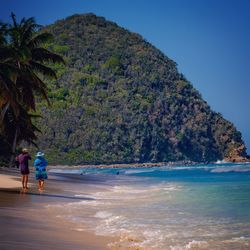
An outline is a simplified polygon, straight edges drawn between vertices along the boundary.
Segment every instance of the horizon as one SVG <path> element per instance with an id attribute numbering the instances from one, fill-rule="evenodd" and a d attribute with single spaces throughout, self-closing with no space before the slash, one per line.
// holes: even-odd
<path id="1" fill-rule="evenodd" d="M 215 0 L 203 3 L 193 0 L 188 3 L 180 0 L 173 3 L 168 1 L 157 1 L 153 3 L 149 1 L 126 1 L 132 4 L 127 6 L 124 2 L 117 3 L 113 0 L 104 3 L 100 0 L 79 2 L 56 1 L 50 2 L 46 0 L 41 3 L 34 3 L 34 1 L 28 0 L 21 2 L 14 0 L 4 5 L 0 12 L 0 21 L 9 22 L 11 11 L 15 13 L 18 20 L 24 17 L 35 17 L 38 24 L 46 25 L 51 24 L 58 20 L 66 18 L 75 14 L 86 14 L 91 13 L 105 18 L 130 31 L 138 33 L 146 40 L 178 64 L 178 71 L 183 74 L 200 93 L 205 101 L 207 101 L 212 110 L 222 114 L 224 118 L 232 122 L 241 133 L 249 155 L 250 153 L 250 118 L 248 109 L 250 102 L 248 95 L 250 88 L 248 74 L 250 67 L 248 60 L 250 55 L 250 35 L 249 31 L 250 21 L 250 2 L 243 0 L 237 2 L 233 1 L 222 1 L 218 3 Z M 55 9 L 51 6 L 57 6 L 56 13 L 50 13 Z M 137 15 L 140 9 L 140 16 Z M 3 1 L 0 0 L 1 6 Z"/>

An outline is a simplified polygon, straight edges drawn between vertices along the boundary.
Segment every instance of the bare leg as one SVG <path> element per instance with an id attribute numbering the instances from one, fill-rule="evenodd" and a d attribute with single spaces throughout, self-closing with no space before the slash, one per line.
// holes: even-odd
<path id="1" fill-rule="evenodd" d="M 25 187 L 25 175 L 22 175 L 21 177 L 22 185 L 23 190 Z"/>
<path id="2" fill-rule="evenodd" d="M 28 189 L 28 177 L 30 176 L 26 175 L 25 176 L 25 189 Z"/>
<path id="3" fill-rule="evenodd" d="M 40 193 L 43 189 L 43 181 L 41 180 L 40 179 L 38 183 L 39 189 Z"/>
<path id="4" fill-rule="evenodd" d="M 44 190 L 44 180 L 41 180 L 41 189 Z"/>

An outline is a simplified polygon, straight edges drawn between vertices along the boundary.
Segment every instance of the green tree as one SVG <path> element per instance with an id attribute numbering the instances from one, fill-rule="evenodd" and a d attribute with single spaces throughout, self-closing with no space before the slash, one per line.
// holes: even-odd
<path id="1" fill-rule="evenodd" d="M 11 16 L 12 20 L 12 24 L 2 24 L 0 36 L 1 47 L 0 68 L 0 85 L 1 93 L 0 97 L 1 111 L 1 128 L 2 134 L 8 134 L 9 132 L 7 128 L 11 128 L 12 132 L 12 136 L 7 139 L 12 140 L 12 153 L 14 157 L 17 144 L 23 140 L 31 143 L 36 137 L 34 132 L 37 130 L 32 123 L 32 117 L 29 113 L 31 110 L 36 111 L 35 97 L 39 96 L 46 99 L 48 103 L 46 79 L 56 78 L 56 72 L 50 67 L 55 63 L 65 63 L 62 57 L 42 47 L 42 45 L 52 39 L 53 37 L 50 33 L 41 31 L 41 27 L 35 22 L 34 18 L 24 18 L 18 23 L 14 14 L 12 12 Z"/>

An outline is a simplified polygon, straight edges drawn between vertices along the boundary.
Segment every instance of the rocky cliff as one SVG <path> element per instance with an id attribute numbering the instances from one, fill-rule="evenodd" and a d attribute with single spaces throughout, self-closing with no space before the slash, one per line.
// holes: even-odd
<path id="1" fill-rule="evenodd" d="M 55 68 L 59 77 L 57 81 L 49 83 L 48 88 L 51 106 L 47 106 L 44 102 L 40 101 L 38 106 L 39 112 L 44 118 L 36 122 L 43 132 L 39 137 L 38 144 L 41 150 L 45 151 L 51 163 L 75 164 L 88 163 L 110 163 L 155 162 L 189 160 L 198 162 L 209 161 L 233 157 L 246 157 L 246 149 L 240 133 L 231 122 L 227 121 L 218 113 L 214 112 L 202 98 L 200 94 L 182 74 L 178 72 L 176 63 L 137 34 L 120 27 L 116 24 L 91 14 L 71 16 L 44 28 L 54 34 L 56 40 L 46 45 L 52 50 L 63 55 L 67 63 L 66 68 L 59 65 Z"/>

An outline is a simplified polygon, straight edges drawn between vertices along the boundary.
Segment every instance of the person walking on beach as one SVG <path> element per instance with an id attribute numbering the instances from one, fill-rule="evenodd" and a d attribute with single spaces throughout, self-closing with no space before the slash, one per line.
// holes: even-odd
<path id="1" fill-rule="evenodd" d="M 22 177 L 21 176 L 22 186 L 22 187 L 25 192 L 28 188 L 28 179 L 30 171 L 29 170 L 29 162 L 27 161 L 31 160 L 31 156 L 29 154 L 27 149 L 23 147 L 22 152 L 16 159 L 18 161 Z"/>
<path id="2" fill-rule="evenodd" d="M 34 166 L 36 170 L 36 180 L 38 180 L 38 187 L 39 191 L 43 191 L 44 189 L 44 180 L 48 178 L 47 175 L 46 168 L 48 164 L 44 157 L 44 153 L 40 152 L 39 151 L 36 155 L 37 158 L 36 158 L 34 162 Z"/>

